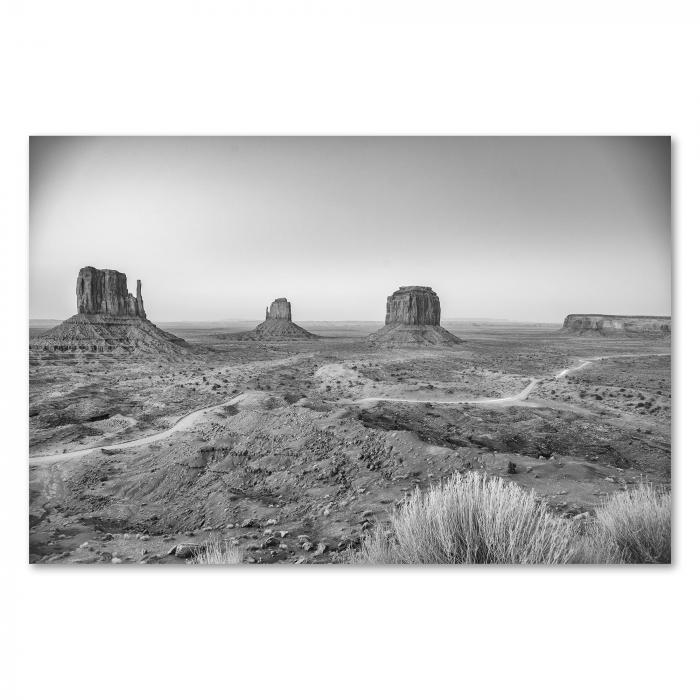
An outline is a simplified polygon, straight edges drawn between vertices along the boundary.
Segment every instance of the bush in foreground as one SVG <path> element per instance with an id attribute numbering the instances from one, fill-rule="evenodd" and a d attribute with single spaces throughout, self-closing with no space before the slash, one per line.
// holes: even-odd
<path id="1" fill-rule="evenodd" d="M 590 524 L 576 523 L 551 513 L 543 503 L 537 501 L 532 491 L 525 491 L 513 483 L 476 473 L 456 474 L 446 482 L 422 492 L 417 491 L 392 515 L 388 526 L 380 527 L 365 539 L 359 552 L 350 555 L 349 562 L 364 564 L 556 564 L 575 563 L 670 563 L 670 494 L 661 492 L 649 485 L 610 497 L 598 511 L 598 517 Z"/>
<path id="2" fill-rule="evenodd" d="M 557 564 L 571 562 L 575 554 L 571 546 L 572 526 L 570 522 L 555 516 L 529 492 L 499 478 L 489 479 L 478 473 L 455 474 L 445 483 L 422 492 L 417 491 L 392 516 L 388 528 L 378 529 L 364 541 L 361 552 L 354 559 L 354 563 L 453 564 L 457 563 L 512 564 Z"/>
<path id="3" fill-rule="evenodd" d="M 218 540 L 214 539 L 207 542 L 202 550 L 197 553 L 190 561 L 192 564 L 215 565 L 219 565 L 240 564 L 244 560 L 240 549 L 229 540 Z"/>
<path id="4" fill-rule="evenodd" d="M 645 482 L 633 490 L 618 493 L 609 498 L 596 513 L 598 532 L 591 535 L 602 545 L 609 541 L 617 549 L 621 560 L 625 563 L 671 563 L 671 493 L 663 491 Z"/>

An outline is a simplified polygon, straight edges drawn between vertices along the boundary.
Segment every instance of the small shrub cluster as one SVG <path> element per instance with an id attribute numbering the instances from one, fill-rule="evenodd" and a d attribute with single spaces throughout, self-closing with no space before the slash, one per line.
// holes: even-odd
<path id="1" fill-rule="evenodd" d="M 243 561 L 243 556 L 240 549 L 229 540 L 224 540 L 212 539 L 207 542 L 202 550 L 201 550 L 189 561 L 193 564 L 212 565 L 220 565 L 241 564 Z"/>
<path id="2" fill-rule="evenodd" d="M 597 512 L 596 535 L 597 542 L 616 551 L 621 560 L 626 563 L 671 563 L 671 493 L 662 491 L 647 482 L 632 490 L 619 493 L 609 498 Z"/>
<path id="3" fill-rule="evenodd" d="M 359 551 L 349 554 L 348 562 L 362 564 L 556 564 L 579 563 L 671 563 L 671 495 L 646 483 L 636 489 L 611 496 L 588 524 L 554 515 L 534 494 L 500 478 L 490 478 L 476 472 L 464 475 L 455 474 L 447 481 L 422 492 L 417 490 L 392 516 L 389 523 L 366 536 Z"/>

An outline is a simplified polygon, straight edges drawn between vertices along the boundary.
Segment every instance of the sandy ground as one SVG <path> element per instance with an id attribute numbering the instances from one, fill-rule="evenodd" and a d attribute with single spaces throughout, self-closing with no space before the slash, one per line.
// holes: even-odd
<path id="1" fill-rule="evenodd" d="M 336 561 L 416 487 L 424 487 L 459 471 L 479 469 L 533 489 L 557 511 L 569 516 L 593 512 L 603 496 L 645 480 L 670 482 L 671 386 L 669 344 L 657 341 L 566 336 L 551 327 L 479 324 L 457 330 L 466 343 L 456 347 L 381 350 L 354 336 L 274 344 L 222 340 L 209 330 L 193 329 L 188 339 L 196 350 L 184 358 L 34 357 L 30 359 L 30 560 L 34 562 L 131 563 L 182 563 L 169 552 L 178 543 L 200 543 L 213 538 L 235 539 L 248 562 L 322 563 Z"/>

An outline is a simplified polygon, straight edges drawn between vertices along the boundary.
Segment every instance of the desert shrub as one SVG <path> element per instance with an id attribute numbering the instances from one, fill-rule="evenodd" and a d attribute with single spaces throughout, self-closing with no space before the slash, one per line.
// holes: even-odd
<path id="1" fill-rule="evenodd" d="M 359 552 L 350 558 L 353 563 L 382 564 L 457 564 L 480 563 L 503 564 L 550 564 L 571 562 L 575 553 L 571 546 L 572 523 L 554 515 L 541 503 L 536 500 L 534 494 L 500 478 L 488 478 L 475 472 L 463 476 L 456 473 L 446 482 L 422 492 L 417 490 L 392 516 L 388 527 L 379 528 L 365 539 Z"/>
<path id="2" fill-rule="evenodd" d="M 671 563 L 671 498 L 668 492 L 648 484 L 611 496 L 588 521 L 573 521 L 554 514 L 529 491 L 498 477 L 490 478 L 476 472 L 464 475 L 455 474 L 446 482 L 423 491 L 416 490 L 392 515 L 387 525 L 382 525 L 366 536 L 358 550 L 347 555 L 346 562 L 358 564 L 547 564 L 580 563 L 592 564 Z"/>
<path id="3" fill-rule="evenodd" d="M 239 564 L 243 562 L 243 557 L 240 549 L 229 540 L 213 539 L 206 542 L 204 548 L 195 555 L 189 562 L 193 564 L 214 565 L 222 565 Z"/>
<path id="4" fill-rule="evenodd" d="M 619 558 L 626 563 L 671 563 L 671 493 L 647 483 L 643 483 L 636 488 L 612 495 L 597 511 L 596 518 L 597 532 L 593 535 L 598 542 L 612 542 L 619 551 Z"/>

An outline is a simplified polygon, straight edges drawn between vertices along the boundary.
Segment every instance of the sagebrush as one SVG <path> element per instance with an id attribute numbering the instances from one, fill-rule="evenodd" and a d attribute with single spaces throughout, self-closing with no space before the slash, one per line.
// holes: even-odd
<path id="1" fill-rule="evenodd" d="M 359 551 L 348 556 L 352 563 L 381 564 L 555 564 L 578 563 L 670 563 L 671 508 L 669 494 L 647 484 L 609 498 L 589 522 L 574 521 L 554 514 L 530 492 L 511 482 L 473 472 L 465 475 L 456 474 L 444 483 L 414 493 L 391 516 L 388 525 L 379 527 L 364 540 Z"/>
<path id="2" fill-rule="evenodd" d="M 206 542 L 204 547 L 190 560 L 192 564 L 215 565 L 220 565 L 239 564 L 243 562 L 243 556 L 240 549 L 231 540 L 214 539 Z"/>

